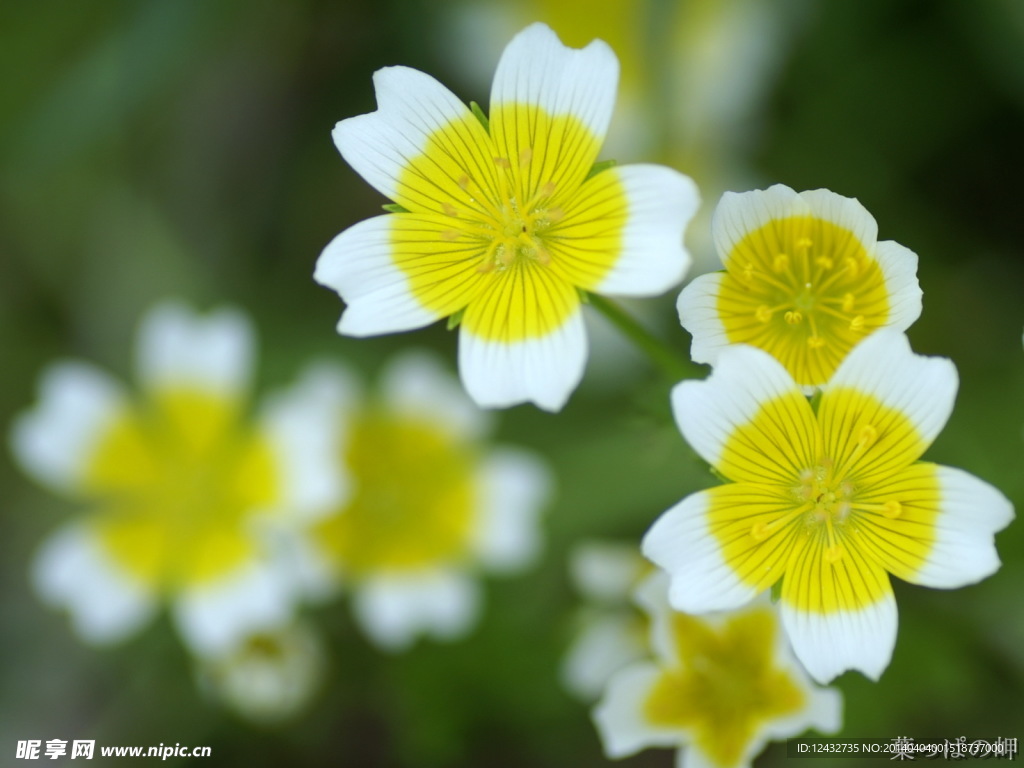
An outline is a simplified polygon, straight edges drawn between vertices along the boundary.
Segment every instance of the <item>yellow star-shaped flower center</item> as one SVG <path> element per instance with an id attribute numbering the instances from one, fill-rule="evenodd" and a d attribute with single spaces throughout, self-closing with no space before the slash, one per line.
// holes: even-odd
<path id="1" fill-rule="evenodd" d="M 670 619 L 677 664 L 664 669 L 645 701 L 645 716 L 653 725 L 688 729 L 693 735 L 693 741 L 712 761 L 721 766 L 731 766 L 739 763 L 751 741 L 766 722 L 797 713 L 806 706 L 806 695 L 791 671 L 775 666 L 774 655 L 777 622 L 769 609 L 760 607 L 735 616 L 719 627 L 697 617 L 675 612 Z"/>

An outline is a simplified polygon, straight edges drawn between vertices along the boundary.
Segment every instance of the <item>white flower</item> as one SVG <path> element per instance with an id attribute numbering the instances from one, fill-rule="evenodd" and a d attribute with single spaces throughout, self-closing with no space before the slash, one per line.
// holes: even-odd
<path id="1" fill-rule="evenodd" d="M 468 393 L 482 407 L 502 407 L 529 401 L 549 410 L 559 410 L 582 378 L 587 352 L 579 291 L 636 297 L 661 294 L 681 281 L 690 260 L 682 245 L 682 231 L 697 207 L 698 194 L 690 179 L 669 168 L 650 165 L 623 166 L 592 174 L 614 105 L 618 63 L 609 46 L 597 40 L 582 50 L 567 49 L 547 26 L 535 23 L 516 36 L 503 53 L 492 88 L 489 128 L 436 79 L 402 66 L 382 69 L 374 77 L 379 110 L 339 122 L 333 136 L 342 155 L 362 177 L 401 207 L 400 211 L 362 221 L 335 238 L 320 256 L 314 278 L 337 291 L 348 305 L 337 329 L 346 335 L 367 336 L 419 328 L 453 314 L 461 319 L 458 368 Z"/>
<path id="2" fill-rule="evenodd" d="M 889 574 L 911 583 L 946 589 L 970 585 L 994 573 L 1000 565 L 993 536 L 1013 519 L 1013 506 L 997 489 L 964 471 L 919 460 L 951 415 L 958 382 L 955 368 L 949 360 L 914 355 L 904 334 L 882 329 L 856 347 L 837 369 L 815 410 L 782 364 L 761 350 L 741 344 L 723 351 L 708 380 L 683 382 L 672 392 L 675 417 L 686 440 L 728 482 L 688 496 L 656 521 L 643 540 L 643 554 L 672 575 L 671 603 L 680 610 L 695 612 L 736 609 L 781 580 L 780 601 L 784 626 L 798 657 L 813 677 L 824 683 L 848 669 L 857 669 L 877 680 L 889 663 L 897 636 L 897 611 Z"/>
<path id="3" fill-rule="evenodd" d="M 88 363 L 55 363 L 42 378 L 40 403 L 16 421 L 12 434 L 13 452 L 28 472 L 41 482 L 85 504 L 88 510 L 47 539 L 32 568 L 34 585 L 47 603 L 69 610 L 75 628 L 87 642 L 115 642 L 139 629 L 166 601 L 186 642 L 199 654 L 218 654 L 245 634 L 281 624 L 289 618 L 294 596 L 275 555 L 275 526 L 289 515 L 310 515 L 337 504 L 343 489 L 335 466 L 321 450 L 329 437 L 321 415 L 283 395 L 256 420 L 247 410 L 253 352 L 252 330 L 245 316 L 236 311 L 222 310 L 201 318 L 175 302 L 154 308 L 141 323 L 136 356 L 141 393 L 134 397 L 112 378 Z"/>
<path id="4" fill-rule="evenodd" d="M 799 193 L 779 183 L 766 190 L 725 194 L 714 213 L 712 236 L 725 270 L 695 278 L 679 295 L 678 306 L 681 324 L 693 335 L 692 356 L 695 361 L 716 364 L 721 351 L 729 345 L 741 343 L 759 347 L 774 356 L 806 391 L 825 384 L 853 347 L 878 328 L 907 329 L 920 315 L 922 293 L 916 277 L 917 254 L 892 241 L 877 241 L 877 222 L 858 201 L 823 189 Z"/>
<path id="5" fill-rule="evenodd" d="M 337 456 L 349 478 L 351 494 L 346 503 L 308 529 L 304 559 L 310 564 L 310 586 L 323 593 L 331 585 L 347 583 L 353 594 L 355 617 L 372 640 L 386 649 L 403 650 L 421 633 L 450 639 L 466 633 L 477 619 L 480 597 L 475 577 L 479 570 L 511 572 L 528 564 L 539 548 L 537 515 L 548 498 L 550 481 L 543 463 L 524 451 L 485 445 L 490 419 L 467 399 L 461 389 L 430 355 L 408 352 L 392 362 L 384 372 L 378 398 L 358 405 L 354 395 L 336 409 L 336 422 L 344 428 L 343 449 Z"/>
<path id="6" fill-rule="evenodd" d="M 633 664 L 614 675 L 593 715 L 609 759 L 624 757 L 650 746 L 680 748 L 676 764 L 682 768 L 736 768 L 749 765 L 770 740 L 779 740 L 798 735 L 811 727 L 828 734 L 838 731 L 841 721 L 841 699 L 838 691 L 814 687 L 788 649 L 775 612 L 766 599 L 734 613 L 693 616 L 671 610 L 666 599 L 667 580 L 663 574 L 653 574 L 638 591 L 638 600 L 650 616 L 650 659 Z"/>
<path id="7" fill-rule="evenodd" d="M 199 686 L 241 716 L 258 723 L 275 723 L 295 716 L 308 704 L 322 679 L 326 663 L 326 656 L 322 640 L 308 624 L 296 623 L 244 638 L 218 656 L 199 660 L 197 674 Z"/>
<path id="8" fill-rule="evenodd" d="M 632 595 L 642 576 L 649 572 L 650 566 L 642 557 L 637 546 L 614 542 L 587 541 L 574 547 L 569 558 L 571 582 L 586 601 L 579 616 L 577 629 L 561 665 L 561 680 L 566 689 L 581 701 L 593 701 L 600 695 L 612 674 L 631 662 L 643 657 L 646 650 L 646 621 L 632 602 Z"/>

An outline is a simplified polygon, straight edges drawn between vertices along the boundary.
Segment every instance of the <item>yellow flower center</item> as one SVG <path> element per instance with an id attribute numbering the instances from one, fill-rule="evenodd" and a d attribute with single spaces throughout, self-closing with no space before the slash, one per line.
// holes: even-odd
<path id="1" fill-rule="evenodd" d="M 815 415 L 804 397 L 794 392 L 765 402 L 749 423 L 736 429 L 723 448 L 720 467 L 739 481 L 710 489 L 709 526 L 721 545 L 724 559 L 747 583 L 760 589 L 768 588 L 781 577 L 802 584 L 808 608 L 823 612 L 838 611 L 852 599 L 866 606 L 884 594 L 888 583 L 865 571 L 865 564 L 898 561 L 903 572 L 911 573 L 927 560 L 934 538 L 932 524 L 937 513 L 939 490 L 933 464 L 916 463 L 926 444 L 906 415 L 864 392 L 845 387 L 826 390 Z M 846 595 L 825 589 L 838 573 L 850 587 Z"/>
<path id="2" fill-rule="evenodd" d="M 888 296 L 881 267 L 850 231 L 822 219 L 808 216 L 774 220 L 748 233 L 725 258 L 727 272 L 718 299 L 718 310 L 728 337 L 731 343 L 749 343 L 767 350 L 784 364 L 800 385 L 821 384 L 829 378 L 847 352 L 862 338 L 885 323 L 889 314 Z"/>
<path id="3" fill-rule="evenodd" d="M 587 180 L 601 142 L 576 116 L 551 114 L 533 105 L 510 103 L 492 109 L 489 134 L 472 114 L 449 122 L 429 135 L 422 154 L 411 159 L 399 178 L 394 200 L 410 211 L 396 215 L 390 223 L 394 263 L 408 277 L 410 289 L 421 305 L 442 317 L 464 310 L 463 327 L 480 338 L 511 343 L 549 335 L 580 307 L 576 289 L 591 290 L 599 286 L 621 255 L 629 207 L 626 190 L 617 173 L 607 171 Z"/>
<path id="4" fill-rule="evenodd" d="M 353 427 L 345 460 L 357 489 L 350 503 L 320 525 L 316 533 L 326 553 L 347 573 L 359 576 L 377 572 L 409 570 L 459 561 L 468 554 L 476 504 L 476 458 L 472 449 L 430 420 L 378 413 L 360 419 Z"/>
<path id="5" fill-rule="evenodd" d="M 126 411 L 103 436 L 85 474 L 86 492 L 102 504 L 93 521 L 104 549 L 119 565 L 152 587 L 171 591 L 220 577 L 257 553 L 249 525 L 251 516 L 265 509 L 276 499 L 278 479 L 272 451 L 264 438 L 239 424 L 239 403 L 203 392 L 182 389 L 156 393 L 149 408 Z"/>
<path id="6" fill-rule="evenodd" d="M 692 729 L 696 743 L 714 763 L 725 766 L 736 764 L 763 723 L 790 715 L 802 709 L 806 701 L 805 694 L 790 674 L 774 665 L 774 640 L 778 625 L 768 609 L 756 609 L 737 615 L 719 629 L 697 617 L 674 612 L 671 625 L 680 666 L 664 670 L 644 704 L 646 718 L 655 725 Z"/>

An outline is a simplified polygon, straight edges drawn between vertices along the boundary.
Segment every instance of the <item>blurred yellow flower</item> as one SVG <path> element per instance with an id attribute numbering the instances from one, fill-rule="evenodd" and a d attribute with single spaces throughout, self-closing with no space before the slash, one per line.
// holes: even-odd
<path id="1" fill-rule="evenodd" d="M 682 292 L 677 303 L 682 324 L 693 335 L 692 356 L 696 362 L 715 363 L 723 347 L 741 342 L 762 348 L 782 363 L 801 387 L 824 386 L 847 353 L 861 340 L 880 327 L 904 330 L 917 319 L 921 310 L 921 291 L 916 280 L 917 256 L 893 241 L 877 242 L 877 225 L 868 212 L 855 200 L 824 190 L 797 193 L 782 184 L 766 190 L 724 195 L 713 217 L 713 239 L 726 271 L 697 277 Z"/>
<path id="2" fill-rule="evenodd" d="M 327 593 L 338 583 L 353 590 L 355 616 L 372 640 L 386 649 L 403 650 L 422 632 L 449 639 L 467 633 L 478 615 L 480 598 L 474 575 L 479 570 L 511 571 L 529 564 L 539 547 L 538 514 L 548 498 L 550 481 L 545 467 L 532 453 L 484 445 L 490 421 L 466 396 L 436 360 L 424 353 L 408 353 L 395 359 L 383 373 L 380 395 L 366 403 L 353 394 L 338 399 L 335 420 L 343 432 L 337 458 L 352 489 L 346 501 L 308 528 L 306 558 L 311 590 Z M 346 376 L 323 369 L 323 387 L 335 393 L 353 389 Z"/>
<path id="3" fill-rule="evenodd" d="M 689 262 L 681 237 L 697 206 L 697 191 L 690 179 L 669 168 L 649 165 L 625 166 L 593 173 L 614 103 L 619 64 L 609 46 L 598 40 L 581 50 L 567 49 L 547 26 L 534 24 L 512 39 L 499 62 L 492 89 L 489 125 L 434 79 L 411 68 L 389 67 L 375 73 L 378 111 L 339 122 L 333 136 L 342 155 L 362 177 L 401 207 L 401 211 L 360 222 L 329 243 L 317 263 L 315 279 L 337 291 L 348 305 L 337 328 L 345 335 L 366 336 L 418 328 L 452 314 L 461 317 L 459 371 L 469 395 L 482 407 L 502 407 L 529 401 L 549 410 L 559 410 L 582 377 L 587 351 L 578 290 L 629 296 L 656 296 L 681 281 Z"/>
<path id="4" fill-rule="evenodd" d="M 217 653 L 248 631 L 275 625 L 289 616 L 293 596 L 273 556 L 269 533 L 282 510 L 307 512 L 337 503 L 340 487 L 335 468 L 321 448 L 326 434 L 318 414 L 283 395 L 256 420 L 248 413 L 248 387 L 253 349 L 252 331 L 244 315 L 224 309 L 203 319 L 179 304 L 166 303 L 149 312 L 140 329 L 137 354 L 142 396 L 134 399 L 104 372 L 84 363 L 64 363 L 53 366 L 43 378 L 40 404 L 17 421 L 12 435 L 14 452 L 28 471 L 43 482 L 89 505 L 89 513 L 60 530 L 45 544 L 34 566 L 35 583 L 45 599 L 70 610 L 77 630 L 85 639 L 100 642 L 118 640 L 144 623 L 163 600 L 168 601 L 185 640 L 198 654 Z"/>
<path id="5" fill-rule="evenodd" d="M 814 678 L 824 683 L 847 669 L 858 669 L 876 680 L 889 664 L 896 638 L 898 615 L 888 573 L 909 582 L 943 589 L 976 583 L 1000 567 L 992 536 L 1013 519 L 1012 505 L 998 490 L 962 470 L 918 461 L 950 416 L 958 382 L 951 361 L 914 355 L 904 334 L 882 329 L 857 346 L 835 372 L 815 411 L 785 368 L 763 351 L 743 344 L 724 350 L 712 375 L 705 381 L 682 382 L 673 392 L 674 414 L 685 438 L 729 483 L 689 496 L 658 519 L 643 539 L 643 554 L 672 575 L 671 603 L 681 611 L 732 610 L 780 581 L 783 622 L 798 658 Z"/>
<path id="6" fill-rule="evenodd" d="M 657 573 L 643 584 L 636 597 L 650 615 L 649 649 L 653 659 L 635 663 L 614 675 L 593 715 L 609 758 L 625 757 L 649 746 L 681 747 L 677 766 L 747 767 L 769 741 L 795 736 L 812 727 L 829 734 L 838 731 L 841 721 L 841 699 L 838 691 L 814 687 L 793 657 L 779 628 L 777 615 L 766 599 L 735 613 L 694 616 L 671 610 L 666 599 L 667 578 Z"/>

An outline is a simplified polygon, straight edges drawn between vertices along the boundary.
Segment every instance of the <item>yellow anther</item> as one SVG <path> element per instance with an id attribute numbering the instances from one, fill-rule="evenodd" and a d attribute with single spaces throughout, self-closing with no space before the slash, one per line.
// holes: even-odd
<path id="1" fill-rule="evenodd" d="M 511 169 L 511 164 L 508 158 L 502 157 L 494 157 L 493 160 L 496 165 L 501 168 L 506 169 Z"/>
<path id="2" fill-rule="evenodd" d="M 847 313 L 852 312 L 855 302 L 855 298 L 853 294 L 848 292 L 849 293 L 844 294 L 842 301 L 842 310 Z"/>
<path id="3" fill-rule="evenodd" d="M 458 182 L 459 187 L 464 190 L 468 190 L 471 182 L 470 178 L 465 173 L 459 177 Z"/>
<path id="4" fill-rule="evenodd" d="M 803 321 L 803 316 L 801 312 L 794 310 L 785 312 L 784 318 L 786 322 L 791 325 L 796 325 Z"/>
<path id="5" fill-rule="evenodd" d="M 860 428 L 858 435 L 858 446 L 862 448 L 866 448 L 875 443 L 878 438 L 878 433 L 876 428 L 872 424 L 867 424 Z"/>
<path id="6" fill-rule="evenodd" d="M 773 260 L 773 270 L 777 273 L 785 272 L 789 267 L 790 260 L 788 255 L 784 253 L 778 253 Z"/>
<path id="7" fill-rule="evenodd" d="M 520 151 L 519 160 L 519 164 L 521 168 L 529 165 L 533 158 L 533 151 L 531 147 L 527 147 Z"/>
<path id="8" fill-rule="evenodd" d="M 486 259 L 478 265 L 476 271 L 481 274 L 487 274 L 494 271 L 497 266 L 496 262 L 490 259 Z"/>
<path id="9" fill-rule="evenodd" d="M 455 241 L 459 238 L 461 233 L 456 230 L 446 230 L 441 233 L 441 238 L 446 241 L 451 242 Z"/>
<path id="10" fill-rule="evenodd" d="M 844 548 L 840 545 L 833 545 L 825 549 L 823 555 L 826 562 L 830 563 L 834 563 L 840 560 L 844 554 Z"/>
<path id="11" fill-rule="evenodd" d="M 858 260 L 852 257 L 846 257 L 844 260 L 844 266 L 850 277 L 856 277 L 860 271 L 860 265 Z"/>
<path id="12" fill-rule="evenodd" d="M 556 191 L 557 187 L 553 182 L 549 181 L 540 187 L 540 195 L 543 197 L 549 197 L 553 195 Z"/>
<path id="13" fill-rule="evenodd" d="M 865 317 L 862 315 L 857 315 L 850 321 L 849 328 L 852 331 L 859 331 L 863 330 L 865 323 Z"/>
<path id="14" fill-rule="evenodd" d="M 834 264 L 833 260 L 829 257 L 824 256 L 820 256 L 815 259 L 815 263 L 825 269 L 832 269 Z"/>
<path id="15" fill-rule="evenodd" d="M 754 267 L 753 263 L 749 263 L 745 265 L 742 272 L 744 280 L 749 283 L 753 279 Z"/>
<path id="16" fill-rule="evenodd" d="M 551 208 L 544 212 L 543 218 L 546 223 L 554 223 L 563 219 L 565 215 L 563 208 L 555 207 L 557 208 Z"/>
<path id="17" fill-rule="evenodd" d="M 772 319 L 772 309 L 765 305 L 759 306 L 755 312 L 755 318 L 762 323 L 767 323 Z"/>
<path id="18" fill-rule="evenodd" d="M 547 266 L 551 261 L 551 255 L 544 247 L 538 247 L 535 253 L 536 260 L 543 266 Z"/>
<path id="19" fill-rule="evenodd" d="M 825 341 L 821 336 L 813 335 L 807 338 L 807 343 L 810 349 L 819 349 L 825 345 Z"/>
<path id="20" fill-rule="evenodd" d="M 809 248 L 813 245 L 813 241 L 809 238 L 805 237 L 801 237 L 796 242 L 796 246 L 799 248 Z"/>
<path id="21" fill-rule="evenodd" d="M 773 530 L 771 524 L 760 522 L 753 525 L 750 532 L 753 538 L 758 541 L 762 541 L 768 538 L 772 534 Z"/>
<path id="22" fill-rule="evenodd" d="M 458 211 L 455 206 L 448 202 L 444 202 L 442 205 L 442 210 L 444 214 L 450 217 L 458 217 Z"/>
<path id="23" fill-rule="evenodd" d="M 898 517 L 902 514 L 902 505 L 897 500 L 891 500 L 884 503 L 881 510 L 882 515 L 890 519 L 894 519 Z"/>

